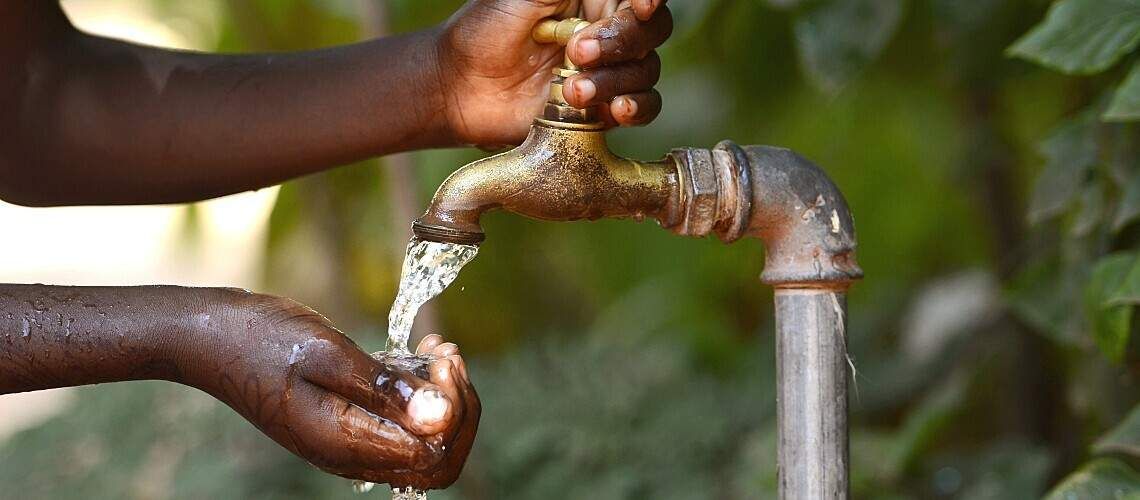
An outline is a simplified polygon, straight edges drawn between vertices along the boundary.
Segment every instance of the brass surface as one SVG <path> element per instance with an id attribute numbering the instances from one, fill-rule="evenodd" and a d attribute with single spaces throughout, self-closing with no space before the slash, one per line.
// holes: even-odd
<path id="1" fill-rule="evenodd" d="M 578 67 L 566 56 L 561 67 L 552 70 L 554 77 L 551 81 L 548 100 L 541 117 L 547 120 L 562 122 L 583 124 L 597 121 L 597 111 L 593 106 L 585 108 L 576 108 L 569 105 L 566 101 L 563 94 L 563 85 L 566 78 L 578 74 Z M 539 43 L 555 43 L 564 47 L 575 32 L 589 26 L 589 22 L 576 18 L 569 18 L 564 20 L 547 19 L 538 23 L 532 31 L 532 38 Z"/>
<path id="2" fill-rule="evenodd" d="M 515 149 L 471 163 L 452 174 L 439 188 L 427 211 L 412 227 L 418 236 L 439 241 L 472 243 L 482 239 L 481 214 L 499 208 L 518 214 L 543 220 L 564 221 L 608 217 L 655 218 L 664 226 L 674 225 L 679 217 L 677 174 L 675 163 L 669 159 L 656 162 L 644 162 L 619 157 L 609 150 L 603 131 L 567 128 L 556 122 L 536 120 L 526 141 Z"/>
<path id="3" fill-rule="evenodd" d="M 589 25 L 589 22 L 578 18 L 568 18 L 563 20 L 547 19 L 542 21 L 537 24 L 532 31 L 532 36 L 535 41 L 539 43 L 556 43 L 560 45 L 565 46 L 573 34 Z"/>

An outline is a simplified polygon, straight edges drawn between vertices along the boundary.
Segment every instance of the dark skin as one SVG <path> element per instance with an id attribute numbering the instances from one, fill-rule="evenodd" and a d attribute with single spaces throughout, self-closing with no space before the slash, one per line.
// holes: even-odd
<path id="1" fill-rule="evenodd" d="M 654 89 L 661 63 L 654 50 L 671 34 L 672 20 L 663 0 L 472 0 L 441 27 L 352 45 L 298 53 L 221 55 L 171 51 L 92 36 L 75 30 L 55 3 L 42 0 L 0 0 L 0 200 L 31 206 L 177 203 L 201 200 L 262 187 L 373 156 L 418 149 L 473 144 L 490 147 L 521 142 L 545 99 L 551 69 L 562 61 L 562 49 L 532 42 L 529 31 L 543 18 L 579 15 L 594 23 L 572 39 L 565 52 L 584 71 L 568 80 L 564 95 L 574 106 L 596 105 L 609 126 L 642 125 L 657 117 L 662 101 Z M 368 355 L 317 313 L 289 300 L 236 290 L 169 287 L 60 287 L 37 285 L 0 285 L 0 394 L 106 382 L 148 379 L 167 380 L 197 387 L 226 403 L 279 444 L 324 470 L 350 478 L 427 489 L 447 487 L 457 478 L 476 434 L 480 405 L 456 346 L 429 335 L 417 350 L 437 356 L 425 379 L 388 367 Z"/>

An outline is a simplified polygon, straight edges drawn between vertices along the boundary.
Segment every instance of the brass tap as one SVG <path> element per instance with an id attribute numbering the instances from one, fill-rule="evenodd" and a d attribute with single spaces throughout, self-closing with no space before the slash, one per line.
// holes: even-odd
<path id="1" fill-rule="evenodd" d="M 764 240 L 767 250 L 763 281 L 781 287 L 843 289 L 863 275 L 855 260 L 854 224 L 844 197 L 820 167 L 786 149 L 763 146 L 740 146 L 725 140 L 713 148 L 677 148 L 658 161 L 638 161 L 612 154 L 605 140 L 604 125 L 596 120 L 595 110 L 573 108 L 562 98 L 562 82 L 578 70 L 568 61 L 554 72 L 550 95 L 541 117 L 536 117 L 526 141 L 512 150 L 468 164 L 448 177 L 436 192 L 426 212 L 412 224 L 415 236 L 425 240 L 475 245 L 485 239 L 479 220 L 486 211 L 499 208 L 532 218 L 561 221 L 607 217 L 640 219 L 650 216 L 675 234 L 700 237 L 714 234 L 727 243 L 746 235 Z M 566 44 L 572 34 L 589 23 L 576 19 L 543 21 L 532 31 L 536 41 Z"/>
<path id="2" fill-rule="evenodd" d="M 471 163 L 456 171 L 441 185 L 424 215 L 414 222 L 413 231 L 420 239 L 470 244 L 482 242 L 484 235 L 478 220 L 485 211 L 500 208 L 529 217 L 550 220 L 596 219 L 602 217 L 653 217 L 666 226 L 673 225 L 680 218 L 677 198 L 678 173 L 675 163 L 669 158 L 653 162 L 630 160 L 613 154 L 606 143 L 603 124 L 597 120 L 597 111 L 592 108 L 581 109 L 570 106 L 563 97 L 562 86 L 565 79 L 579 72 L 567 57 L 562 66 L 554 69 L 549 98 L 540 117 L 536 117 L 527 138 L 522 145 L 509 151 Z M 531 34 L 537 42 L 565 45 L 573 34 L 590 23 L 580 19 L 550 20 L 540 21 Z"/>

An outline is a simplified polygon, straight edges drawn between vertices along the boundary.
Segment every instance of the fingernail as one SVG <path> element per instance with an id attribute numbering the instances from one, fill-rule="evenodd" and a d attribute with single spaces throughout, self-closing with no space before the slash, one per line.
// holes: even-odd
<path id="1" fill-rule="evenodd" d="M 594 39 L 585 39 L 579 41 L 577 44 L 577 51 L 578 59 L 576 62 L 580 64 L 585 64 L 594 61 L 600 57 L 600 43 Z"/>
<path id="2" fill-rule="evenodd" d="M 637 102 L 628 97 L 619 97 L 618 104 L 622 111 L 621 115 L 630 118 L 635 117 L 638 109 Z"/>
<path id="3" fill-rule="evenodd" d="M 450 403 L 442 392 L 434 389 L 422 389 L 412 396 L 407 409 L 408 413 L 417 424 L 422 425 L 433 424 L 443 419 L 449 407 Z"/>
<path id="4" fill-rule="evenodd" d="M 577 78 L 573 85 L 575 94 L 582 103 L 589 102 L 596 94 L 596 86 L 594 82 L 587 78 Z"/>

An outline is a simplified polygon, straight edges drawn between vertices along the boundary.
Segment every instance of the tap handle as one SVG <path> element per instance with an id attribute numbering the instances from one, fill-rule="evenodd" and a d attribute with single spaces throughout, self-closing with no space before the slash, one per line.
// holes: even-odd
<path id="1" fill-rule="evenodd" d="M 535 41 L 539 43 L 557 43 L 558 45 L 565 46 L 573 34 L 589 25 L 589 22 L 579 18 L 569 18 L 561 20 L 551 19 L 546 19 L 538 23 L 534 28 L 532 32 L 532 36 Z"/>
<path id="2" fill-rule="evenodd" d="M 552 70 L 553 78 L 550 84 L 550 94 L 541 116 L 542 119 L 555 122 L 577 124 L 591 128 L 600 128 L 601 124 L 597 121 L 597 111 L 591 107 L 584 109 L 574 108 L 567 103 L 563 95 L 563 84 L 565 79 L 578 73 L 579 69 L 568 57 L 564 57 L 563 65 Z M 566 45 L 574 33 L 590 25 L 588 21 L 578 18 L 569 18 L 560 20 L 551 18 L 539 22 L 532 30 L 532 38 L 539 43 L 553 43 L 562 46 Z"/>

